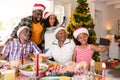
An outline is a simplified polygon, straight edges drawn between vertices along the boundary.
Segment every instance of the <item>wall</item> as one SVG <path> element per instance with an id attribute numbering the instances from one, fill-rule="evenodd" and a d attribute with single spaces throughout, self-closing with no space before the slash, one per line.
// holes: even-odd
<path id="1" fill-rule="evenodd" d="M 114 8 L 114 6 L 109 6 L 104 3 L 106 2 L 102 3 L 97 4 L 96 2 L 96 8 L 95 6 L 96 14 L 95 12 L 96 16 L 96 21 L 97 25 L 96 23 L 96 29 L 95 27 L 97 34 L 98 39 L 100 37 L 105 37 L 106 34 L 107 36 L 107 32 L 105 26 L 111 25 L 110 26 L 112 27 L 111 34 L 116 34 L 117 32 L 117 23 L 118 19 L 120 19 L 119 13 L 120 15 L 120 9 Z M 114 42 L 114 37 L 112 37 L 112 41 L 111 45 L 109 49 L 109 57 L 111 58 L 115 58 L 120 59 L 120 57 L 118 57 L 119 52 L 118 43 Z"/>

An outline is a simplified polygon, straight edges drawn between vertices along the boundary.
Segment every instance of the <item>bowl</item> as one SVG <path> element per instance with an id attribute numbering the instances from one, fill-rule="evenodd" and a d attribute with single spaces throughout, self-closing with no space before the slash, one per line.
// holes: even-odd
<path id="1" fill-rule="evenodd" d="M 34 76 L 36 73 L 36 67 L 35 63 L 27 63 L 29 64 L 20 65 L 19 68 L 20 71 L 23 75 L 28 76 Z M 40 70 L 39 68 L 39 73 L 45 72 L 48 68 L 48 65 L 43 63 L 40 63 L 39 66 Z"/>

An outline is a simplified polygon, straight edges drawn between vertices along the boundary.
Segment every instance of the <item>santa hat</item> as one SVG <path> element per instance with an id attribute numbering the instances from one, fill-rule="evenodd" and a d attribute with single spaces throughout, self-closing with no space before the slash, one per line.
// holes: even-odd
<path id="1" fill-rule="evenodd" d="M 26 29 L 30 30 L 30 28 L 26 26 L 23 26 L 19 28 L 17 32 L 17 37 L 19 37 L 19 33 L 24 29 L 26 28 Z"/>
<path id="2" fill-rule="evenodd" d="M 85 28 L 77 28 L 79 29 L 75 30 L 73 34 L 74 38 L 77 38 L 80 33 L 86 33 L 89 37 L 89 33 L 87 29 Z"/>
<path id="3" fill-rule="evenodd" d="M 67 32 L 66 30 L 62 25 L 58 25 L 55 31 L 55 35 L 57 35 L 57 33 L 61 30 L 65 30 Z"/>
<path id="4" fill-rule="evenodd" d="M 47 8 L 42 4 L 36 4 L 38 3 L 34 4 L 33 11 L 36 10 L 41 10 L 43 11 Z"/>
<path id="5" fill-rule="evenodd" d="M 50 12 L 45 12 L 44 17 L 45 19 L 49 17 L 51 15 L 55 15 L 56 16 L 54 13 Z"/>

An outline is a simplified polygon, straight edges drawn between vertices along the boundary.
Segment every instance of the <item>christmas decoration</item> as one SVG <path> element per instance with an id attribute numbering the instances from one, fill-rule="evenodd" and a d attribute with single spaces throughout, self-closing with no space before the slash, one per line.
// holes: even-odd
<path id="1" fill-rule="evenodd" d="M 73 33 L 76 29 L 80 27 L 84 27 L 88 29 L 89 33 L 89 37 L 90 35 L 89 40 L 90 38 L 89 43 L 96 44 L 96 34 L 94 30 L 95 23 L 94 25 L 93 20 L 89 11 L 89 7 L 87 1 L 88 0 L 77 0 L 78 5 L 74 11 L 72 13 L 70 17 L 70 21 L 66 27 L 66 28 L 68 32 L 68 38 L 72 38 L 71 39 L 73 38 Z M 94 60 L 96 61 L 100 61 L 99 53 L 97 52 L 96 51 L 93 57 Z"/>

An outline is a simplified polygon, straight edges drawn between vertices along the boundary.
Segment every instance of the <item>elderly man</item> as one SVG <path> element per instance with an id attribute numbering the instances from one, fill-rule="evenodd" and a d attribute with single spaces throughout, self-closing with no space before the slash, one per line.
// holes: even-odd
<path id="1" fill-rule="evenodd" d="M 2 53 L 2 57 L 1 55 L 0 59 L 6 59 L 10 61 L 13 60 L 21 60 L 22 59 L 22 55 L 27 59 L 29 59 L 33 54 L 34 53 L 40 53 L 41 51 L 34 42 L 33 42 L 29 40 L 30 36 L 30 31 L 29 27 L 25 26 L 21 26 L 17 31 L 17 36 L 18 38 L 17 39 L 13 39 L 12 41 L 7 42 L 3 49 L 1 53 Z"/>
<path id="2" fill-rule="evenodd" d="M 74 44 L 73 40 L 71 40 L 67 38 L 67 34 L 65 28 L 60 26 L 55 30 L 55 33 L 56 39 L 52 44 L 52 46 L 45 55 L 49 56 L 50 57 L 54 58 L 55 61 L 59 63 L 64 65 L 66 63 L 70 61 L 72 61 L 72 57 L 75 44 Z"/>
<path id="3" fill-rule="evenodd" d="M 35 42 L 37 46 L 41 49 L 43 49 L 42 45 L 43 41 L 42 43 L 43 39 L 42 36 L 43 38 L 42 34 L 44 29 L 43 28 L 43 23 L 42 16 L 44 11 L 46 7 L 42 4 L 34 4 L 34 6 L 32 12 L 32 16 L 24 17 L 26 18 L 21 19 L 21 21 L 18 25 L 18 26 L 15 27 L 11 35 L 12 38 L 8 39 L 11 40 L 14 38 L 18 37 L 17 36 L 17 31 L 19 27 L 24 26 L 28 26 L 30 28 L 31 32 L 31 36 L 30 40 L 34 42 L 34 44 Z"/>

